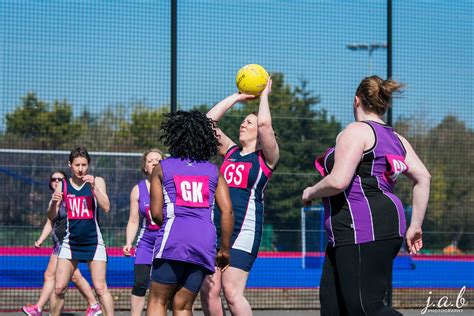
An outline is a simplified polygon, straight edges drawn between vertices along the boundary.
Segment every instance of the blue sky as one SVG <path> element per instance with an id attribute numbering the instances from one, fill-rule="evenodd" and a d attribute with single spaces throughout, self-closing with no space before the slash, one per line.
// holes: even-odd
<path id="1" fill-rule="evenodd" d="M 235 73 L 246 63 L 259 63 L 272 72 L 283 72 L 287 82 L 294 85 L 304 78 L 308 83 L 308 88 L 322 99 L 317 108 L 324 108 L 344 124 L 352 120 L 351 105 L 354 91 L 362 77 L 372 73 L 386 77 L 386 49 L 376 50 L 370 57 L 367 51 L 351 51 L 345 47 L 350 43 L 382 43 L 386 41 L 386 0 L 342 1 L 278 0 L 202 1 L 178 0 L 178 104 L 184 109 L 201 104 L 213 104 L 235 90 Z M 5 129 L 4 116 L 21 103 L 20 98 L 30 91 L 36 92 L 39 98 L 48 102 L 65 99 L 74 105 L 76 114 L 86 109 L 97 114 L 110 106 L 123 105 L 129 109 L 132 104 L 140 102 L 153 107 L 169 104 L 170 20 L 169 1 L 0 1 L 0 118 L 0 131 Z M 394 102 L 394 117 L 415 117 L 425 126 L 433 126 L 449 113 L 456 116 L 474 129 L 474 2 L 470 0 L 452 1 L 393 1 L 393 77 L 407 84 L 405 95 Z"/>

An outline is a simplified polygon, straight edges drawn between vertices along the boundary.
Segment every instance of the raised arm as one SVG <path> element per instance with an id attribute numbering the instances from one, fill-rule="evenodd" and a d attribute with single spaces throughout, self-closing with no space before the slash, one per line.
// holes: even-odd
<path id="1" fill-rule="evenodd" d="M 406 233 L 406 246 L 410 254 L 415 254 L 423 247 L 422 236 L 422 226 L 429 198 L 431 176 L 424 164 L 419 158 L 412 147 L 406 139 L 398 135 L 404 146 L 407 152 L 405 160 L 409 168 L 406 174 L 413 182 L 413 186 L 412 190 L 413 194 L 412 201 L 412 212 L 410 225 Z"/>
<path id="2" fill-rule="evenodd" d="M 234 218 L 230 196 L 228 187 L 227 183 L 221 174 L 219 174 L 219 178 L 215 196 L 217 204 L 219 207 L 221 214 L 221 236 L 220 249 L 216 257 L 216 266 L 223 271 L 226 269 L 229 264 L 230 260 L 230 239 L 232 234 L 234 223 Z"/>
<path id="3" fill-rule="evenodd" d="M 233 107 L 237 103 L 254 98 L 256 97 L 252 95 L 248 95 L 244 94 L 234 93 L 224 99 L 218 103 L 207 112 L 206 116 L 214 121 L 219 122 L 220 120 L 229 109 Z M 224 156 L 229 148 L 230 147 L 235 144 L 233 141 L 218 128 L 217 129 L 217 136 L 218 134 L 220 144 L 219 149 L 219 154 Z"/>
<path id="4" fill-rule="evenodd" d="M 330 174 L 313 186 L 305 189 L 302 197 L 303 203 L 308 204 L 314 199 L 324 197 L 334 196 L 344 191 L 349 185 L 355 173 L 357 167 L 363 154 L 364 150 L 371 141 L 373 143 L 374 137 L 372 132 L 368 133 L 366 129 L 370 129 L 369 125 L 362 123 L 352 123 L 339 135 L 336 142 L 334 166 Z"/>
<path id="5" fill-rule="evenodd" d="M 126 257 L 131 255 L 132 244 L 135 238 L 138 228 L 140 219 L 139 218 L 139 192 L 138 185 L 135 185 L 132 190 L 130 196 L 130 211 L 129 218 L 126 230 L 126 243 L 123 248 L 123 252 Z"/>
<path id="6" fill-rule="evenodd" d="M 46 222 L 38 239 L 35 241 L 34 246 L 37 248 L 39 248 L 42 244 L 48 237 L 51 233 L 53 229 L 52 221 L 48 218 L 46 221 Z"/>
<path id="7" fill-rule="evenodd" d="M 274 168 L 278 162 L 279 158 L 279 147 L 277 143 L 275 133 L 272 127 L 272 119 L 269 104 L 268 98 L 271 91 L 272 81 L 269 77 L 266 87 L 263 91 L 260 97 L 260 101 L 257 120 L 258 130 L 258 137 L 261 144 L 261 148 L 264 154 L 266 161 L 270 167 Z"/>
<path id="8" fill-rule="evenodd" d="M 159 226 L 161 226 L 163 222 L 163 208 L 164 202 L 162 184 L 162 171 L 161 164 L 157 164 L 154 168 L 152 173 L 150 177 L 150 184 L 151 182 L 150 191 L 150 210 L 151 216 L 154 222 Z"/>

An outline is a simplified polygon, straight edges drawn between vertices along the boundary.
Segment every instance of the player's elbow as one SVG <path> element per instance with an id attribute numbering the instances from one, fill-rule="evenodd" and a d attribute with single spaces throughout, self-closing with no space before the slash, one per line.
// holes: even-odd
<path id="1" fill-rule="evenodd" d="M 110 210 L 110 202 L 106 201 L 108 202 L 103 203 L 103 205 L 101 205 L 101 207 L 105 213 L 108 213 Z"/>
<path id="2" fill-rule="evenodd" d="M 270 119 L 265 119 L 263 120 L 259 120 L 258 123 L 257 128 L 258 126 L 258 130 L 261 134 L 261 132 L 272 132 L 272 123 Z"/>
<path id="3" fill-rule="evenodd" d="M 350 179 L 348 179 L 344 177 L 331 177 L 331 187 L 332 187 L 338 191 L 341 192 L 345 190 L 346 190 L 350 183 Z"/>
<path id="4" fill-rule="evenodd" d="M 427 170 L 423 170 L 425 171 L 419 173 L 415 179 L 415 184 L 416 184 L 429 187 L 430 185 L 431 179 L 431 175 Z"/>

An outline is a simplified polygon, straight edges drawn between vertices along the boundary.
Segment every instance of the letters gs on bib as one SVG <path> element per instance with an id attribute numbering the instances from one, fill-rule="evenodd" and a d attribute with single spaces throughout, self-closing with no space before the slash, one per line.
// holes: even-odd
<path id="1" fill-rule="evenodd" d="M 209 176 L 183 176 L 175 175 L 174 180 L 176 191 L 176 205 L 180 206 L 195 207 L 209 207 Z"/>
<path id="2" fill-rule="evenodd" d="M 243 188 L 243 189 L 247 188 L 249 174 L 252 167 L 252 164 L 248 162 L 238 162 L 224 161 L 220 169 L 221 174 L 223 175 L 229 187 Z"/>

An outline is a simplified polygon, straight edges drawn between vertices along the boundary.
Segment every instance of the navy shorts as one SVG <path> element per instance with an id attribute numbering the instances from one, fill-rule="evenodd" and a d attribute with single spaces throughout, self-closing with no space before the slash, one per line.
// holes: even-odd
<path id="1" fill-rule="evenodd" d="M 240 269 L 244 271 L 249 272 L 251 269 L 256 259 L 256 256 L 252 254 L 242 250 L 230 248 L 230 266 L 236 268 Z"/>
<path id="2" fill-rule="evenodd" d="M 179 285 L 196 294 L 198 293 L 204 280 L 207 275 L 211 274 L 210 271 L 198 265 L 186 262 L 163 259 L 154 259 L 151 274 L 151 280 L 156 283 L 167 285 Z"/>

